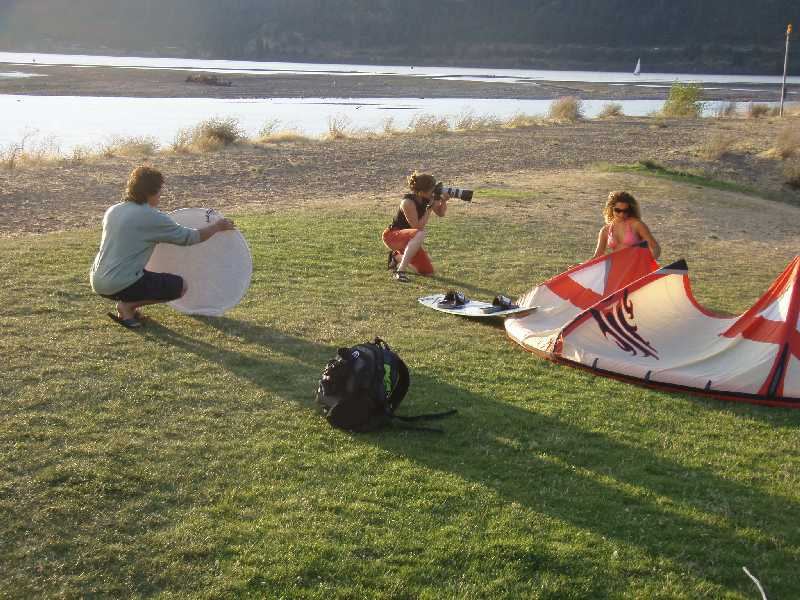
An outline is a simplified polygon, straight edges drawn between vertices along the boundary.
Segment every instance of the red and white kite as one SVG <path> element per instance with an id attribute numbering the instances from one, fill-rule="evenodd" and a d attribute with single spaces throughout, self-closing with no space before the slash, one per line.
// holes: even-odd
<path id="1" fill-rule="evenodd" d="M 800 257 L 796 257 L 753 307 L 738 317 L 721 316 L 700 306 L 692 294 L 686 263 L 681 261 L 647 274 L 620 287 L 566 321 L 559 324 L 536 311 L 523 318 L 508 319 L 505 324 L 510 337 L 528 349 L 543 353 L 550 358 L 586 367 L 600 374 L 628 378 L 659 387 L 699 392 L 727 399 L 736 399 L 770 405 L 800 407 Z M 573 311 L 550 306 L 550 314 L 561 312 L 565 316 Z"/>

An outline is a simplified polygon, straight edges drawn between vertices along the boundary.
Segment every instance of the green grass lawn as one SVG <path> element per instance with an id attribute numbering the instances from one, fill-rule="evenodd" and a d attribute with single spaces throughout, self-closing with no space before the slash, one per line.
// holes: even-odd
<path id="1" fill-rule="evenodd" d="M 0 597 L 399 598 L 755 598 L 758 591 L 741 569 L 747 565 L 773 598 L 800 597 L 797 569 L 800 558 L 800 412 L 716 401 L 643 389 L 538 360 L 507 340 L 503 327 L 422 310 L 415 297 L 455 287 L 476 298 L 518 293 L 588 256 L 594 233 L 584 246 L 564 239 L 558 229 L 459 212 L 433 225 L 428 247 L 442 276 L 401 285 L 389 278 L 379 234 L 389 217 L 351 210 L 325 212 L 314 209 L 237 219 L 253 250 L 254 278 L 246 300 L 224 318 L 192 318 L 158 306 L 142 332 L 126 331 L 103 316 L 110 304 L 91 293 L 86 276 L 100 236 L 94 231 L 0 240 L 0 353 Z M 411 367 L 412 384 L 401 414 L 456 408 L 459 414 L 442 422 L 445 435 L 394 429 L 361 436 L 334 430 L 314 411 L 313 396 L 322 369 L 337 347 L 364 342 L 377 334 L 386 339 Z M 742 310 L 786 265 L 766 263 L 755 277 L 706 284 L 700 299 L 716 299 L 715 309 Z"/>

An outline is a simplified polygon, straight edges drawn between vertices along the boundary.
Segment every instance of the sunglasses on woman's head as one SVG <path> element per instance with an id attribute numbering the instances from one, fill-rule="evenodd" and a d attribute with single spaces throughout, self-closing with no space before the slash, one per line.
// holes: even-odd
<path id="1" fill-rule="evenodd" d="M 614 207 L 613 211 L 616 213 L 627 213 L 631 210 L 629 208 L 621 209 L 623 208 L 618 208 Z"/>

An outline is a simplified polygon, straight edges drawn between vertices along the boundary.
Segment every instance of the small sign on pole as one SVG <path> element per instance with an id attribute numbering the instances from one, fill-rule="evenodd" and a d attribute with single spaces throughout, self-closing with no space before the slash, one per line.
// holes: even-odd
<path id="1" fill-rule="evenodd" d="M 784 111 L 784 104 L 786 84 L 788 63 L 788 58 L 790 38 L 792 31 L 792 24 L 790 23 L 787 27 L 786 33 L 785 54 L 784 67 L 780 103 L 780 116 L 783 117 Z"/>

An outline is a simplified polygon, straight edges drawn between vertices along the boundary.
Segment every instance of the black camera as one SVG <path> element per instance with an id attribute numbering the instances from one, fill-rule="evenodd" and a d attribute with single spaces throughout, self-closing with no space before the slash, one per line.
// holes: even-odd
<path id="1" fill-rule="evenodd" d="M 446 187 L 442 182 L 438 182 L 434 188 L 433 193 L 436 200 L 441 198 L 442 194 L 447 193 L 452 198 L 457 198 L 466 202 L 471 202 L 473 195 L 473 190 L 463 189 L 451 187 Z"/>

